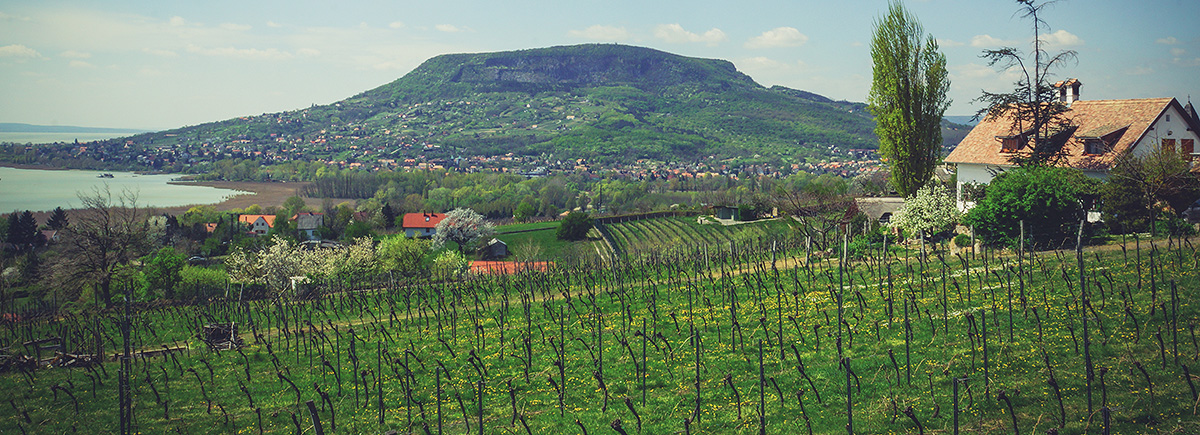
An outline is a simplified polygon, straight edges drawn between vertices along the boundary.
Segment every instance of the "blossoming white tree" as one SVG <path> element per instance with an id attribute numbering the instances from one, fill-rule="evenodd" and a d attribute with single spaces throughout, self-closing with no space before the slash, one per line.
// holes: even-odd
<path id="1" fill-rule="evenodd" d="M 913 197 L 907 199 L 896 217 L 891 221 L 891 225 L 908 233 L 922 238 L 927 234 L 935 233 L 947 230 L 961 219 L 962 215 L 957 208 L 955 199 L 949 190 L 940 183 L 933 182 L 927 184 L 917 191 Z"/>
<path id="2" fill-rule="evenodd" d="M 227 258 L 225 263 L 230 279 L 235 282 L 248 283 L 261 283 L 274 292 L 283 292 L 289 288 L 292 277 L 303 276 L 325 277 L 344 276 L 362 276 L 377 272 L 380 266 L 374 247 L 373 241 L 369 238 L 358 238 L 354 244 L 345 247 L 326 249 L 305 249 L 282 238 L 274 237 L 270 245 L 258 252 L 248 252 L 240 248 L 235 249 Z"/>
<path id="3" fill-rule="evenodd" d="M 458 245 L 460 253 L 465 253 L 468 246 L 480 240 L 490 237 L 494 234 L 494 225 L 484 219 L 482 215 L 470 209 L 464 208 L 457 208 L 447 213 L 444 219 L 436 226 L 433 241 L 436 246 L 441 246 L 448 242 L 454 242 Z"/>

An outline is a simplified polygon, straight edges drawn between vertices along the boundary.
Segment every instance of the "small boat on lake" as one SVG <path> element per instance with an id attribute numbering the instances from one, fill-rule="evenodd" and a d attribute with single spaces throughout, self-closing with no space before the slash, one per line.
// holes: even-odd
<path id="1" fill-rule="evenodd" d="M 114 178 L 114 175 L 110 173 L 104 173 L 97 176 L 99 178 Z"/>

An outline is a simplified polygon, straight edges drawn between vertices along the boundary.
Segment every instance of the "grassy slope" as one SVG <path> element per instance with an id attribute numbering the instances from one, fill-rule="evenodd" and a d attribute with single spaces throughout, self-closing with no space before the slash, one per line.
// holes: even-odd
<path id="1" fill-rule="evenodd" d="M 269 338 L 282 373 L 298 386 L 300 396 L 278 377 L 266 345 L 249 338 L 245 359 L 236 352 L 212 353 L 193 346 L 191 353 L 139 362 L 134 367 L 137 424 L 145 432 L 256 432 L 258 418 L 238 383 L 246 384 L 268 432 L 292 432 L 292 414 L 311 431 L 302 400 L 316 400 L 327 430 L 333 416 L 341 433 L 405 430 L 409 414 L 436 429 L 434 375 L 440 361 L 450 372 L 441 401 L 447 433 L 464 433 L 463 414 L 454 396 L 462 397 L 474 432 L 476 372 L 469 353 L 478 354 L 485 378 L 484 405 L 485 433 L 523 432 L 520 419 L 513 423 L 513 404 L 533 433 L 577 432 L 576 419 L 592 433 L 605 433 L 616 418 L 633 434 L 638 420 L 621 401 L 627 396 L 641 417 L 644 433 L 680 432 L 693 407 L 696 356 L 690 328 L 699 334 L 701 416 L 691 430 L 708 433 L 756 433 L 759 392 L 763 392 L 769 433 L 805 433 L 805 414 L 817 433 L 843 433 L 845 424 L 846 376 L 838 365 L 835 336 L 837 269 L 825 264 L 771 271 L 769 256 L 759 251 L 753 260 L 762 267 L 723 268 L 717 255 L 707 270 L 695 253 L 625 273 L 583 269 L 551 281 L 476 282 L 458 285 L 415 287 L 287 305 L 253 302 L 249 310 L 262 335 Z M 845 347 L 856 377 L 850 381 L 857 433 L 916 433 L 915 425 L 897 412 L 910 406 L 928 431 L 950 432 L 952 377 L 971 378 L 962 395 L 962 433 L 1012 433 L 1012 420 L 997 396 L 1002 389 L 1012 401 L 1021 433 L 1043 433 L 1059 419 L 1059 404 L 1049 383 L 1048 359 L 1063 396 L 1067 434 L 1084 433 L 1086 412 L 1077 268 L 1072 254 L 1041 253 L 1019 268 L 1012 257 L 921 264 L 911 259 L 891 259 L 891 286 L 882 262 L 855 263 L 844 273 Z M 1175 360 L 1196 369 L 1199 350 L 1188 328 L 1199 319 L 1200 282 L 1194 249 L 1157 252 L 1129 250 L 1089 251 L 1085 266 L 1098 322 L 1090 323 L 1094 365 L 1111 368 L 1104 380 L 1115 433 L 1196 433 L 1200 426 L 1190 407 L 1194 397 Z M 109 364 L 96 389 L 84 370 L 41 370 L 29 378 L 13 372 L 2 375 L 0 384 L 14 403 L 0 411 L 0 432 L 58 433 L 117 425 L 115 364 Z M 145 311 L 134 324 L 156 326 L 157 338 L 135 327 L 136 342 L 143 348 L 187 338 L 201 313 L 246 322 L 229 305 Z M 68 318 L 54 324 L 3 330 L 7 344 L 92 324 L 87 319 Z M 375 378 L 358 387 L 349 355 L 352 326 L 360 369 L 382 373 L 386 424 L 379 426 Z M 312 335 L 285 334 L 277 328 L 279 315 L 319 323 L 328 344 L 310 348 Z M 566 412 L 562 418 L 548 376 L 559 383 L 556 346 L 565 342 Z M 434 289 L 456 304 L 457 315 L 438 321 L 432 309 Z M 646 400 L 643 404 L 637 368 L 642 358 L 643 338 L 634 334 L 648 324 Z M 1091 432 L 1099 432 L 1101 393 L 1097 378 Z M 595 377 L 599 358 L 610 397 L 607 406 Z M 405 409 L 405 382 L 412 381 L 413 397 L 425 406 Z M 759 340 L 765 343 L 763 368 L 768 387 L 759 388 Z M 69 389 L 80 402 L 77 414 L 67 394 L 52 395 L 54 384 Z M 151 390 L 151 382 L 170 406 L 167 419 Z M 409 359 L 412 378 L 403 377 L 406 348 L 421 360 Z M 983 335 L 986 330 L 989 388 L 985 388 Z M 332 415 L 312 386 L 331 394 Z M 911 341 L 906 342 L 905 308 L 910 308 Z M 476 314 L 472 294 L 489 304 Z M 1151 392 L 1135 361 L 1148 371 Z M 497 302 L 503 293 L 511 299 L 506 309 Z M 533 355 L 526 378 L 525 349 Z M 797 353 L 811 382 L 800 374 Z M 803 389 L 804 413 L 795 394 Z M 320 368 L 324 357 L 336 370 Z M 537 301 L 523 305 L 520 293 Z M 735 312 L 741 329 L 731 328 Z M 98 323 L 111 329 L 112 317 Z M 389 320 L 392 301 L 397 319 Z M 380 342 L 388 354 L 378 357 Z M 782 326 L 784 347 L 777 345 Z"/>

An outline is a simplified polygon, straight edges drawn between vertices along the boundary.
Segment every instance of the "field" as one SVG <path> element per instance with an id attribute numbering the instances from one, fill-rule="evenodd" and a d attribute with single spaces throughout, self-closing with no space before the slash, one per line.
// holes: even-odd
<path id="1" fill-rule="evenodd" d="M 705 216 L 678 216 L 674 217 L 635 220 L 605 225 L 612 237 L 615 244 L 614 248 L 625 254 L 636 256 L 640 254 L 660 251 L 665 247 L 694 247 L 708 245 L 723 245 L 728 246 L 729 242 L 753 241 L 790 233 L 799 224 L 789 219 L 779 219 L 739 223 L 732 225 L 722 225 L 715 219 Z"/>
<path id="2" fill-rule="evenodd" d="M 548 273 L 406 281 L 384 276 L 317 284 L 322 296 L 309 300 L 277 299 L 239 301 L 237 286 L 227 299 L 199 305 L 130 307 L 129 348 L 145 352 L 125 361 L 54 369 L 9 359 L 0 383 L 10 400 L 0 415 L 2 433 L 64 433 L 121 427 L 120 373 L 128 373 L 130 430 L 151 433 L 317 433 L 382 433 L 392 429 L 404 433 L 848 433 L 1013 433 L 1198 433 L 1194 371 L 1200 354 L 1194 326 L 1200 318 L 1200 262 L 1191 241 L 1163 240 L 1090 250 L 1023 253 L 990 250 L 964 255 L 870 256 L 860 261 L 809 261 L 803 239 L 778 229 L 709 246 L 651 251 L 622 263 L 560 264 Z M 58 336 L 68 354 L 121 354 L 123 310 L 6 323 L 0 335 L 11 352 L 33 355 L 37 346 L 22 343 Z M 202 325 L 235 321 L 246 345 L 237 350 L 213 351 L 195 337 Z M 688 234 L 685 220 L 631 224 L 638 240 L 676 228 L 674 234 Z"/>

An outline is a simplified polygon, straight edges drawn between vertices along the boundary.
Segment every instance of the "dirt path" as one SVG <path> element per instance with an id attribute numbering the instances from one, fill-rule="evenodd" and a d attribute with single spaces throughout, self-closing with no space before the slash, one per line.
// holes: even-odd
<path id="1" fill-rule="evenodd" d="M 243 209 L 251 205 L 256 204 L 264 208 L 281 205 L 289 197 L 298 195 L 307 182 L 241 182 L 219 181 L 204 181 L 196 182 L 187 181 L 183 182 L 173 182 L 169 184 L 204 186 L 248 192 L 232 196 L 222 202 L 215 205 L 218 211 L 226 211 L 234 209 Z M 161 208 L 160 211 L 176 215 L 182 214 L 195 205 L 187 205 L 174 207 Z M 319 199 L 316 205 L 319 207 Z"/>

